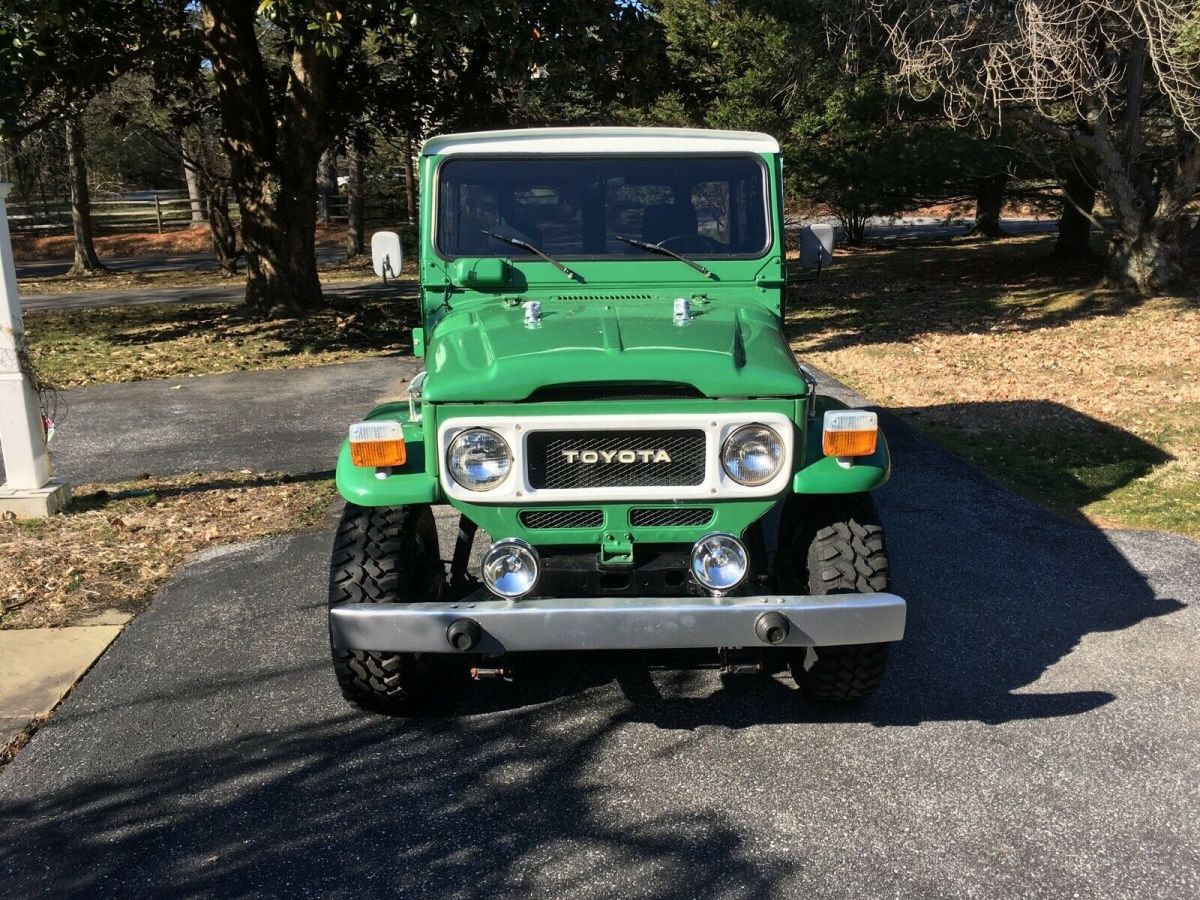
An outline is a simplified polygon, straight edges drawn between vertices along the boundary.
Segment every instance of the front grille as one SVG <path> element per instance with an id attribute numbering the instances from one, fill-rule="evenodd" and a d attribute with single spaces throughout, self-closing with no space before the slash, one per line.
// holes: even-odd
<path id="1" fill-rule="evenodd" d="M 524 526 L 531 529 L 584 528 L 600 528 L 604 521 L 603 511 L 599 509 L 580 509 L 578 510 L 524 510 L 519 513 L 519 519 Z"/>
<path id="2" fill-rule="evenodd" d="M 712 521 L 714 513 L 713 508 L 701 507 L 666 507 L 662 508 L 642 508 L 632 509 L 629 514 L 630 525 L 644 527 L 695 527 L 707 525 Z"/>
<path id="3" fill-rule="evenodd" d="M 702 430 L 560 431 L 536 431 L 529 434 L 527 441 L 529 483 L 536 490 L 561 490 L 618 487 L 692 486 L 704 483 L 706 437 Z M 630 450 L 640 455 L 632 462 L 621 462 L 613 454 Z M 638 451 L 652 451 L 659 461 L 648 460 Z M 669 462 L 659 452 L 664 450 Z M 610 461 L 604 461 L 606 453 Z"/>

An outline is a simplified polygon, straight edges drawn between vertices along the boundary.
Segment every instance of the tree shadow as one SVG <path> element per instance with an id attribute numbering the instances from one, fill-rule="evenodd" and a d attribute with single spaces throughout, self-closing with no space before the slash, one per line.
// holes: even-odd
<path id="1" fill-rule="evenodd" d="M 582 717 L 592 698 L 579 694 L 558 704 L 563 724 L 547 734 L 542 710 L 534 706 L 500 716 L 399 720 L 345 713 L 263 735 L 257 733 L 206 746 L 149 754 L 131 769 L 120 765 L 65 792 L 52 792 L 0 806 L 0 819 L 11 831 L 0 850 L 0 869 L 17 895 L 32 895 L 38 888 L 62 895 L 116 895 L 147 888 L 177 895 L 305 894 L 368 890 L 393 896 L 495 897 L 563 894 L 601 883 L 615 896 L 693 897 L 702 894 L 751 898 L 775 896 L 794 864 L 762 859 L 721 812 L 651 813 L 635 823 L 615 823 L 601 812 L 607 786 L 592 775 L 597 756 L 622 728 L 620 717 Z M 40 864 L 58 859 L 52 872 Z"/>
<path id="2" fill-rule="evenodd" d="M 786 333 L 790 341 L 803 343 L 807 352 L 826 351 L 878 343 L 905 342 L 918 335 L 1016 332 L 1065 326 L 1082 319 L 1120 315 L 1149 299 L 1106 282 L 1102 260 L 1065 261 L 1052 256 L 1053 236 L 991 242 L 940 242 L 895 244 L 841 251 L 833 266 L 823 272 L 819 281 L 789 291 Z M 1174 299 L 1181 304 L 1195 304 L 1197 296 L 1182 289 Z"/>
<path id="3" fill-rule="evenodd" d="M 31 323 L 38 324 L 38 315 L 54 316 L 46 323 L 58 332 L 77 332 L 100 338 L 115 347 L 150 347 L 204 334 L 214 341 L 274 341 L 280 348 L 263 355 L 288 356 L 304 352 L 327 352 L 341 350 L 372 350 L 397 354 L 411 353 L 411 329 L 420 324 L 420 311 L 415 283 L 405 282 L 385 286 L 372 284 L 342 288 L 325 295 L 325 306 L 302 317 L 264 319 L 247 311 L 242 305 L 225 303 L 163 304 L 111 308 L 66 310 L 31 315 Z"/>

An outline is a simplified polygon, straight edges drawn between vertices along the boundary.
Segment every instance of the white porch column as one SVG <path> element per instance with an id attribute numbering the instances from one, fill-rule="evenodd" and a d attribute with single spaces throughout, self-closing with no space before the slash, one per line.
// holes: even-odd
<path id="1" fill-rule="evenodd" d="M 6 480 L 0 486 L 0 513 L 11 512 L 22 518 L 45 516 L 62 509 L 69 498 L 69 488 L 65 483 L 51 478 L 40 405 L 36 393 L 21 369 L 19 351 L 24 345 L 24 333 L 6 204 L 12 184 L 0 182 L 0 325 L 0 451 L 3 457 Z"/>

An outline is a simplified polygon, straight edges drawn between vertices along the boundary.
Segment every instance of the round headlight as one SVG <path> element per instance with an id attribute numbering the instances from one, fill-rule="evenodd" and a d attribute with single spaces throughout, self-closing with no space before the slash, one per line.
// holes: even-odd
<path id="1" fill-rule="evenodd" d="M 482 577 L 489 590 L 502 597 L 516 599 L 532 591 L 537 584 L 540 566 L 536 551 L 526 542 L 517 538 L 507 538 L 491 545 L 484 555 L 482 566 Z"/>
<path id="2" fill-rule="evenodd" d="M 768 483 L 779 473 L 784 461 L 784 444 L 777 432 L 765 425 L 751 424 L 737 429 L 727 438 L 722 449 L 722 464 L 725 471 L 732 479 L 745 486 L 758 486 Z"/>
<path id="3" fill-rule="evenodd" d="M 716 593 L 724 593 L 738 586 L 746 577 L 748 570 L 748 554 L 745 546 L 736 538 L 728 534 L 717 533 L 705 536 L 696 543 L 692 550 L 691 571 L 698 583 L 705 588 Z"/>
<path id="4" fill-rule="evenodd" d="M 468 429 L 457 435 L 450 443 L 447 453 L 447 463 L 448 469 L 455 482 L 471 491 L 486 491 L 495 488 L 507 477 L 512 465 L 512 455 L 506 442 L 496 433 L 486 429 Z"/>

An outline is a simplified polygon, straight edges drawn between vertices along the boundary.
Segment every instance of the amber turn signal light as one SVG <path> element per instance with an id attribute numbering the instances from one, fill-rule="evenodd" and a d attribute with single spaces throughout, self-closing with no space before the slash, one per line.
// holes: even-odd
<path id="1" fill-rule="evenodd" d="M 841 457 L 869 456 L 875 453 L 878 435 L 877 415 L 873 412 L 858 410 L 830 410 L 825 413 L 823 425 L 823 452 L 826 456 Z"/>
<path id="2" fill-rule="evenodd" d="M 349 428 L 349 440 L 351 460 L 356 467 L 395 467 L 403 465 L 406 461 L 406 449 L 401 424 L 393 421 L 370 421 L 356 423 Z"/>

